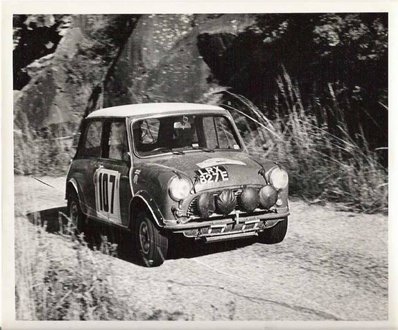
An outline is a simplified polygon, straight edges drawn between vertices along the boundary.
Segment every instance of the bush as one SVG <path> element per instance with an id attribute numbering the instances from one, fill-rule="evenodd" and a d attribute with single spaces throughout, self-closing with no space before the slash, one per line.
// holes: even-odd
<path id="1" fill-rule="evenodd" d="M 347 126 L 342 115 L 336 127 L 329 127 L 327 121 L 316 115 L 312 109 L 304 108 L 298 86 L 293 83 L 288 74 L 284 74 L 278 77 L 279 94 L 275 96 L 281 101 L 279 106 L 285 108 L 276 112 L 276 119 L 271 121 L 252 103 L 242 96 L 227 92 L 233 99 L 244 107 L 232 106 L 231 102 L 223 105 L 231 110 L 244 137 L 250 153 L 261 159 L 267 158 L 277 161 L 287 168 L 290 178 L 290 190 L 293 195 L 301 196 L 305 199 L 311 199 L 338 202 L 343 209 L 359 211 L 370 213 L 387 211 L 388 201 L 388 170 L 381 165 L 376 151 L 371 151 L 363 134 L 357 134 L 356 139 L 351 138 L 348 132 Z M 322 111 L 326 113 L 327 109 L 318 104 Z M 335 98 L 335 107 L 340 106 Z M 243 117 L 252 119 L 249 123 Z M 277 113 L 287 113 L 283 117 Z"/>

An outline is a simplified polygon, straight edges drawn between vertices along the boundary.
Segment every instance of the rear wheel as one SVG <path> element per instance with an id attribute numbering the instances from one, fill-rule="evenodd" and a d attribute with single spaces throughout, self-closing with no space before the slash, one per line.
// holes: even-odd
<path id="1" fill-rule="evenodd" d="M 266 244 L 275 244 L 281 242 L 284 238 L 286 234 L 288 225 L 288 218 L 286 217 L 285 219 L 279 222 L 274 226 L 259 233 L 259 242 Z"/>
<path id="2" fill-rule="evenodd" d="M 86 216 L 82 213 L 79 200 L 77 194 L 73 191 L 68 199 L 68 213 L 74 233 L 79 234 L 84 231 L 86 222 Z"/>
<path id="3" fill-rule="evenodd" d="M 163 263 L 166 258 L 168 249 L 168 238 L 163 234 L 160 231 L 155 225 L 150 216 L 145 212 L 139 212 L 135 220 L 135 225 L 134 236 L 138 253 L 138 256 L 141 262 L 147 267 L 154 267 L 159 266 Z"/>

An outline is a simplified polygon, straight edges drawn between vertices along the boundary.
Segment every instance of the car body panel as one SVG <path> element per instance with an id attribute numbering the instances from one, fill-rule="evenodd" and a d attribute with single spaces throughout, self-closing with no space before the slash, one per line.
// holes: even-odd
<path id="1" fill-rule="evenodd" d="M 179 114 L 196 113 L 206 111 L 220 111 L 225 113 L 224 109 L 220 107 L 212 105 L 189 103 L 155 103 L 135 104 L 111 107 L 97 110 L 88 115 L 87 119 L 104 117 L 108 118 L 113 117 L 123 118 L 132 117 L 138 118 L 143 116 L 148 117 L 155 115 L 156 117 L 160 114 Z"/>
<path id="2" fill-rule="evenodd" d="M 129 180 L 130 166 L 125 162 L 118 161 L 107 159 L 101 159 L 98 163 L 98 169 L 94 176 L 97 183 L 101 173 L 105 174 L 108 173 L 111 194 L 110 199 L 113 203 L 115 207 L 108 207 L 108 212 L 102 212 L 105 216 L 107 220 L 119 225 L 127 227 L 129 222 L 128 218 L 129 216 L 129 206 L 132 195 L 130 187 L 130 178 Z M 100 204 L 98 200 L 96 203 L 97 217 L 100 217 Z M 115 178 L 114 187 L 111 185 L 113 184 L 110 180 L 114 177 Z M 96 184 L 96 189 L 100 189 L 99 188 Z M 97 197 L 99 194 L 95 193 Z M 112 197 L 112 191 L 114 196 Z"/>
<path id="3" fill-rule="evenodd" d="M 265 171 L 275 166 L 275 163 L 268 161 L 261 165 L 249 157 L 246 153 L 233 151 L 225 152 L 216 152 L 208 153 L 200 151 L 179 155 L 174 155 L 162 156 L 154 158 L 137 161 L 134 164 L 134 168 L 132 172 L 133 178 L 132 177 L 134 191 L 148 191 L 162 214 L 162 218 L 169 220 L 175 219 L 171 211 L 172 207 L 177 207 L 178 203 L 174 202 L 170 197 L 168 193 L 168 183 L 177 173 L 185 177 L 189 178 L 194 185 L 195 191 L 195 196 L 203 191 L 214 190 L 221 190 L 224 188 L 235 188 L 243 185 L 256 186 L 266 185 L 266 180 L 258 173 L 263 167 Z M 214 166 L 222 166 L 228 174 L 228 180 L 224 181 L 202 183 L 195 180 L 198 176 L 198 171 Z M 214 156 L 209 159 L 209 155 Z"/>
<path id="4" fill-rule="evenodd" d="M 93 178 L 95 172 L 98 166 L 98 159 L 77 159 L 72 162 L 69 170 L 67 178 L 67 182 L 72 180 L 79 189 L 79 192 L 81 200 L 81 206 L 83 213 L 87 215 L 87 216 L 96 217 L 95 198 L 95 188 Z"/>

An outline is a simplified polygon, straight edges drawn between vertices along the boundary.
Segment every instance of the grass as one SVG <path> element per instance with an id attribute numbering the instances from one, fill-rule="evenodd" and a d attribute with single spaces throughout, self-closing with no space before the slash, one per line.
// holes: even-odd
<path id="1" fill-rule="evenodd" d="M 113 267 L 112 259 L 108 255 L 114 255 L 115 246 L 105 239 L 98 250 L 90 250 L 82 237 L 69 234 L 73 231 L 70 226 L 66 226 L 56 235 L 47 233 L 44 226 L 35 226 L 29 223 L 26 217 L 21 216 L 16 218 L 15 225 L 16 238 L 15 243 L 16 316 L 16 320 L 168 320 L 187 319 L 187 316 L 182 313 L 163 310 L 155 310 L 150 313 L 141 312 L 125 298 L 135 294 L 127 291 L 122 297 L 115 289 L 114 274 L 118 272 Z"/>
<path id="2" fill-rule="evenodd" d="M 42 226 L 32 227 L 25 218 L 18 218 L 15 224 L 16 238 L 16 303 L 17 319 L 24 320 L 91 320 L 122 319 L 124 311 L 120 307 L 108 279 L 112 271 L 109 267 L 98 259 L 97 252 L 89 250 L 84 242 L 74 237 L 66 241 L 69 248 L 56 248 L 54 240 L 50 239 Z"/>
<path id="3" fill-rule="evenodd" d="M 49 131 L 39 134 L 33 132 L 30 128 L 26 127 L 18 130 L 15 126 L 14 131 L 14 174 L 31 175 L 44 174 L 56 176 L 62 175 L 66 175 L 71 159 L 74 155 L 75 149 L 73 145 L 75 143 L 73 133 L 68 131 L 63 133 L 63 137 L 59 137 Z"/>
<path id="4" fill-rule="evenodd" d="M 350 135 L 339 104 L 331 89 L 331 95 L 334 99 L 335 112 L 340 116 L 337 126 L 332 128 L 310 108 L 304 107 L 298 86 L 294 84 L 288 74 L 285 72 L 278 78 L 279 94 L 275 96 L 280 100 L 274 121 L 269 120 L 258 107 L 242 96 L 227 92 L 233 101 L 223 105 L 231 111 L 248 147 L 250 153 L 261 159 L 268 158 L 276 161 L 285 167 L 289 173 L 291 194 L 301 197 L 312 202 L 324 202 L 328 201 L 337 202 L 339 207 L 345 210 L 370 213 L 381 212 L 386 213 L 388 206 L 388 171 L 380 164 L 377 152 L 370 150 L 363 133 L 357 135 L 355 141 Z M 326 106 L 320 105 L 321 113 L 327 111 Z M 277 115 L 284 112 L 285 116 Z"/>

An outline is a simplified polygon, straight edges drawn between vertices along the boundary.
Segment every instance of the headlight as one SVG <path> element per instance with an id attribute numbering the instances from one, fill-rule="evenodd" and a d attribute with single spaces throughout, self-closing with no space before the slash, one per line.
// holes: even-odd
<path id="1" fill-rule="evenodd" d="M 288 186 L 288 175 L 286 171 L 278 167 L 277 167 L 273 169 L 272 169 L 269 175 L 269 180 L 272 185 L 278 190 L 283 189 Z"/>
<path id="2" fill-rule="evenodd" d="M 184 178 L 181 178 L 175 177 L 170 181 L 169 186 L 169 194 L 171 198 L 175 201 L 180 201 L 184 199 L 189 195 L 191 188 L 191 183 L 188 179 Z"/>

